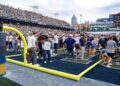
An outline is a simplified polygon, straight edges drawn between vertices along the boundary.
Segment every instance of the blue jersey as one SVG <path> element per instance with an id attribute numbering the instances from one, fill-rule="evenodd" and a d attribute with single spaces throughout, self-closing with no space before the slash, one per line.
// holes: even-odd
<path id="1" fill-rule="evenodd" d="M 118 47 L 120 47 L 120 40 L 118 43 Z"/>
<path id="2" fill-rule="evenodd" d="M 103 54 L 107 53 L 107 50 L 106 49 L 102 49 L 101 52 Z"/>
<path id="3" fill-rule="evenodd" d="M 67 45 L 67 49 L 73 49 L 74 47 L 74 45 L 72 45 L 76 42 L 75 41 L 72 37 L 70 37 L 66 39 L 65 42 Z"/>
<path id="4" fill-rule="evenodd" d="M 88 37 L 87 41 L 87 45 L 88 47 L 92 47 L 92 41 L 95 39 L 92 37 Z"/>
<path id="5" fill-rule="evenodd" d="M 79 41 L 81 46 L 85 46 L 84 38 L 83 37 L 79 39 L 81 40 Z"/>

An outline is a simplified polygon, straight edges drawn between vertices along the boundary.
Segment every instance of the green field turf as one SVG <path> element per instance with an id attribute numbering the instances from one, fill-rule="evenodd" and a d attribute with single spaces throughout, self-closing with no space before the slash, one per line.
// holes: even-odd
<path id="1" fill-rule="evenodd" d="M 120 64 L 115 64 L 118 62 L 120 63 L 120 57 L 116 59 L 113 59 L 113 60 L 112 64 L 113 62 L 112 68 L 115 68 L 120 69 Z"/>
<path id="2" fill-rule="evenodd" d="M 3 77 L 0 77 L 0 86 L 23 86 L 13 81 Z"/>

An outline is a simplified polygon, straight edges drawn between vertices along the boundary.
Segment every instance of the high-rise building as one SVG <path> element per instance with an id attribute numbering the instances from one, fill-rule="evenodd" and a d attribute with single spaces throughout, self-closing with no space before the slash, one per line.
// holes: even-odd
<path id="1" fill-rule="evenodd" d="M 75 15 L 73 15 L 71 19 L 71 25 L 77 25 L 78 24 L 77 19 Z"/>

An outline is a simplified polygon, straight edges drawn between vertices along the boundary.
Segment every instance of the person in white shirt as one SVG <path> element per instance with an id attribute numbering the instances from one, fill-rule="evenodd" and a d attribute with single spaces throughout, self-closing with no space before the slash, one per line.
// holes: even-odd
<path id="1" fill-rule="evenodd" d="M 58 38 L 57 33 L 55 33 L 54 38 L 54 54 L 57 55 L 58 51 L 58 46 L 59 36 Z"/>
<path id="2" fill-rule="evenodd" d="M 74 38 L 75 42 L 75 54 L 78 56 L 80 52 L 80 46 L 79 42 L 80 38 L 78 34 L 75 34 Z"/>
<path id="3" fill-rule="evenodd" d="M 62 40 L 63 45 L 62 45 L 64 49 L 64 43 L 66 38 L 64 34 Z"/>
<path id="4" fill-rule="evenodd" d="M 106 49 L 108 57 L 107 64 L 106 66 L 110 68 L 112 64 L 112 60 L 114 59 L 115 55 L 116 48 L 117 49 L 119 49 L 116 42 L 113 40 L 113 36 L 109 36 L 109 40 L 107 42 Z"/>
<path id="5" fill-rule="evenodd" d="M 8 51 L 9 49 L 9 37 L 7 32 L 6 34 L 6 47 Z"/>
<path id="6" fill-rule="evenodd" d="M 36 39 L 33 33 L 31 31 L 30 35 L 25 39 L 27 39 L 28 47 L 28 51 L 29 55 L 28 59 L 28 63 L 32 63 L 33 65 L 40 66 L 37 64 L 37 60 L 36 49 Z"/>
<path id="7" fill-rule="evenodd" d="M 80 55 L 80 59 L 83 60 L 84 60 L 85 54 L 85 49 L 87 42 L 87 41 L 84 34 L 82 34 L 80 40 L 79 41 L 81 49 Z"/>
<path id="8" fill-rule="evenodd" d="M 48 58 L 48 61 L 51 62 L 52 62 L 51 59 L 51 51 L 50 53 L 51 47 L 51 43 L 48 38 L 49 37 L 46 37 L 43 45 L 43 57 L 44 63 L 47 63 L 47 59 L 46 58 Z M 47 57 L 47 56 L 48 56 L 49 57 Z"/>
<path id="9" fill-rule="evenodd" d="M 12 50 L 13 48 L 13 37 L 11 33 L 10 34 L 8 37 L 9 38 L 8 42 L 9 40 L 9 49 Z"/>
<path id="10" fill-rule="evenodd" d="M 23 53 L 24 45 L 22 40 L 19 36 L 18 38 L 18 43 L 17 41 L 18 48 L 18 52 L 19 52 Z"/>
<path id="11" fill-rule="evenodd" d="M 14 52 L 17 53 L 18 47 L 17 43 L 18 45 L 18 38 L 17 33 L 15 36 L 14 34 L 13 40 L 13 44 Z"/>

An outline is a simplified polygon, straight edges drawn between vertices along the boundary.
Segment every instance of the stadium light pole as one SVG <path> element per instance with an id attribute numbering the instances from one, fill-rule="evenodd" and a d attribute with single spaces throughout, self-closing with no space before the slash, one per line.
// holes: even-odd
<path id="1" fill-rule="evenodd" d="M 32 11 L 37 12 L 36 10 L 38 10 L 39 6 L 35 5 L 31 6 L 30 7 L 34 10 Z"/>
<path id="2" fill-rule="evenodd" d="M 56 17 L 60 14 L 56 12 L 54 13 L 52 14 L 54 14 L 54 18 L 58 18 Z"/>

